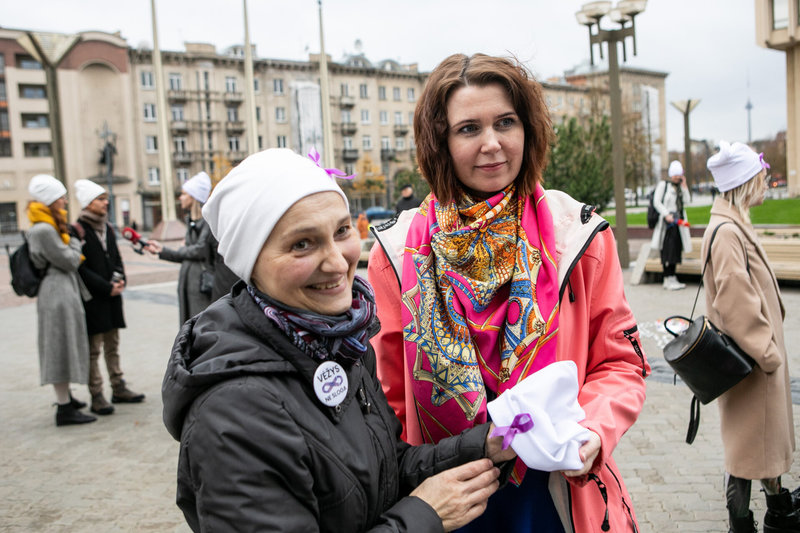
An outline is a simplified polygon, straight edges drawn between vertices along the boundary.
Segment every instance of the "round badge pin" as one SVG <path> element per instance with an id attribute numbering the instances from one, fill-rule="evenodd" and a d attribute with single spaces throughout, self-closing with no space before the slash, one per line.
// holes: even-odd
<path id="1" fill-rule="evenodd" d="M 335 362 L 327 361 L 319 365 L 314 374 L 313 380 L 315 393 L 320 402 L 329 407 L 334 407 L 343 402 L 347 394 L 348 388 L 348 378 L 342 366 Z"/>

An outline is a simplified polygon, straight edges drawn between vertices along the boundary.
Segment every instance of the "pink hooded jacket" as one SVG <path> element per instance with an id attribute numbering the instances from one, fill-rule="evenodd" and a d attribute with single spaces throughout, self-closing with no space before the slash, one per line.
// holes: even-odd
<path id="1" fill-rule="evenodd" d="M 558 191 L 546 191 L 546 198 L 553 214 L 560 289 L 560 306 L 557 360 L 573 360 L 577 364 L 581 387 L 578 399 L 587 416 L 581 424 L 601 436 L 601 450 L 589 474 L 578 478 L 567 478 L 557 472 L 550 474 L 549 489 L 566 532 L 585 533 L 600 531 L 638 531 L 632 503 L 612 456 L 613 451 L 622 436 L 638 417 L 645 399 L 645 378 L 650 370 L 642 351 L 635 319 L 624 295 L 623 280 L 614 238 L 607 223 L 587 206 Z M 368 278 L 374 288 L 381 330 L 371 341 L 377 356 L 378 374 L 387 398 L 404 426 L 403 439 L 412 444 L 422 444 L 403 346 L 399 276 L 401 270 L 406 236 L 414 211 L 404 211 L 395 222 L 373 228 L 377 241 L 370 254 Z"/>

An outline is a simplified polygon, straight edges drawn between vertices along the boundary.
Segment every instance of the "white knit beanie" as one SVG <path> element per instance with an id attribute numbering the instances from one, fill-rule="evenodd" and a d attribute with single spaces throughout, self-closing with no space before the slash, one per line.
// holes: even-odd
<path id="1" fill-rule="evenodd" d="M 182 190 L 184 191 L 200 203 L 205 203 L 208 199 L 211 189 L 211 180 L 207 173 L 201 171 L 185 182 L 182 186 Z"/>
<path id="2" fill-rule="evenodd" d="M 738 142 L 731 144 L 725 141 L 719 141 L 719 152 L 708 158 L 707 167 L 711 173 L 720 192 L 725 192 L 733 189 L 747 182 L 760 172 L 764 167 L 760 156 L 745 144 Z"/>
<path id="3" fill-rule="evenodd" d="M 48 206 L 60 198 L 66 195 L 67 191 L 64 185 L 58 180 L 52 176 L 44 174 L 39 174 L 31 178 L 28 189 L 29 193 L 34 200 Z"/>
<path id="4" fill-rule="evenodd" d="M 668 171 L 668 177 L 680 176 L 684 175 L 684 171 L 680 161 L 674 159 L 670 164 Z"/>
<path id="5" fill-rule="evenodd" d="M 288 149 L 268 149 L 248 157 L 228 173 L 215 188 L 202 210 L 203 215 L 219 244 L 218 251 L 223 257 L 226 265 L 243 280 L 249 282 L 253 268 L 263 246 L 277 223 L 290 207 L 302 198 L 316 193 L 329 191 L 339 193 L 349 210 L 347 197 L 331 176 L 310 159 L 299 155 Z"/>
<path id="6" fill-rule="evenodd" d="M 81 208 L 84 209 L 95 199 L 101 195 L 106 193 L 106 191 L 103 187 L 92 181 L 84 179 L 80 179 L 74 183 L 74 187 L 77 199 Z"/>

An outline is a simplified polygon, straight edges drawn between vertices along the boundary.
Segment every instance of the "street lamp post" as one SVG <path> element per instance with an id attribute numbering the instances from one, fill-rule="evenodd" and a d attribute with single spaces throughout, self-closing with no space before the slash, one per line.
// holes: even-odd
<path id="1" fill-rule="evenodd" d="M 689 124 L 689 114 L 699 103 L 701 99 L 687 100 L 677 101 L 671 102 L 671 105 L 682 113 L 684 118 L 684 175 L 687 181 L 687 186 L 691 192 L 691 188 L 693 177 L 692 170 L 691 147 L 691 142 Z"/>
<path id="2" fill-rule="evenodd" d="M 588 27 L 590 39 L 590 61 L 594 64 L 594 45 L 598 44 L 601 60 L 603 56 L 603 42 L 607 43 L 609 68 L 609 91 L 611 110 L 612 142 L 612 156 L 616 213 L 616 236 L 619 259 L 622 267 L 627 268 L 629 264 L 629 255 L 625 198 L 625 187 L 622 139 L 622 112 L 617 43 L 622 43 L 623 61 L 627 60 L 625 45 L 625 39 L 630 36 L 633 40 L 633 52 L 636 56 L 635 17 L 645 10 L 646 0 L 620 0 L 613 10 L 611 1 L 598 1 L 586 3 L 576 14 L 577 22 Z M 600 29 L 600 20 L 606 16 L 621 26 L 617 29 L 609 30 Z M 596 24 L 597 31 L 592 30 Z"/>

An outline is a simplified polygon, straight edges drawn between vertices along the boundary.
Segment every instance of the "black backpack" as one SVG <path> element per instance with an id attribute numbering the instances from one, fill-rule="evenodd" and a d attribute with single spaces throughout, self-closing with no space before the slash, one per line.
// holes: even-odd
<path id="1" fill-rule="evenodd" d="M 656 190 L 654 189 L 652 193 L 650 194 L 650 198 L 647 213 L 647 223 L 649 229 L 654 229 L 660 217 L 659 212 L 655 209 L 653 201 L 655 194 Z M 661 200 L 662 204 L 667 191 L 667 186 L 665 185 Z"/>
<path id="2" fill-rule="evenodd" d="M 11 275 L 11 284 L 15 293 L 20 296 L 27 296 L 32 298 L 37 295 L 41 281 L 46 272 L 46 268 L 42 270 L 36 268 L 32 262 L 30 256 L 28 243 L 23 232 L 22 234 L 24 243 L 11 254 L 8 244 L 4 245 L 9 256 L 9 264 Z"/>

